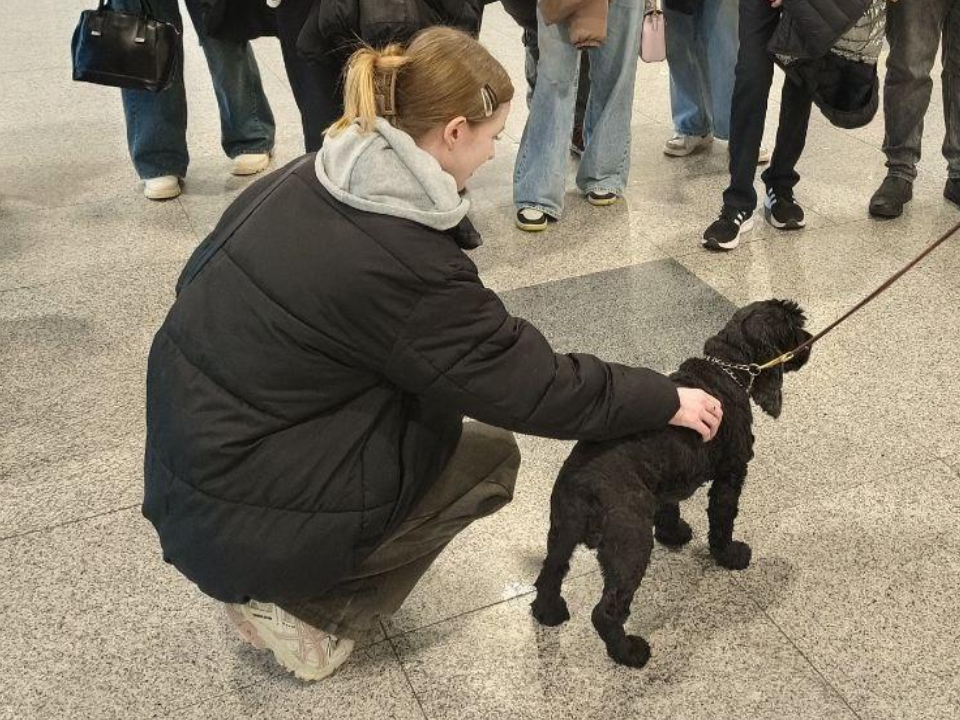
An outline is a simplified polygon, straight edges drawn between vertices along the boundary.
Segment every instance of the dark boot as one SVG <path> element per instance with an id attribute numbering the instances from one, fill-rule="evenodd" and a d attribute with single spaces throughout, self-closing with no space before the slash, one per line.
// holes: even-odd
<path id="1" fill-rule="evenodd" d="M 959 206 L 960 206 L 960 178 L 951 178 L 947 180 L 944 190 L 944 197 L 948 200 Z"/>
<path id="2" fill-rule="evenodd" d="M 892 176 L 887 176 L 871 199 L 869 209 L 870 214 L 875 217 L 886 218 L 896 218 L 902 214 L 904 205 L 912 199 L 912 182 L 903 178 Z"/>

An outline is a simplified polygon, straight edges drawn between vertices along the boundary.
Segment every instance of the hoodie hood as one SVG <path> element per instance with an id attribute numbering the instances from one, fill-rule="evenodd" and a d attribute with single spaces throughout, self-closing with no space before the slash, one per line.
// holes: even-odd
<path id="1" fill-rule="evenodd" d="M 357 123 L 336 135 L 327 137 L 316 157 L 316 174 L 323 187 L 340 202 L 362 211 L 408 219 L 433 229 L 444 231 L 457 227 L 466 216 L 471 204 L 458 193 L 455 178 L 443 170 L 434 157 L 417 146 L 413 138 L 381 118 L 377 118 L 375 132 L 362 134 Z"/>

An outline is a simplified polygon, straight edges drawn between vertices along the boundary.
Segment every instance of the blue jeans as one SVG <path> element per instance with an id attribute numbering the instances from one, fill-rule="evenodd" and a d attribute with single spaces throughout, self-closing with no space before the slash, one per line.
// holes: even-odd
<path id="1" fill-rule="evenodd" d="M 239 44 L 207 37 L 203 30 L 203 5 L 197 0 L 184 0 L 195 27 L 210 70 L 220 111 L 222 148 L 230 158 L 246 153 L 264 153 L 273 148 L 275 135 L 275 122 L 261 83 L 259 71 L 250 43 Z M 172 84 L 160 93 L 123 89 L 122 98 L 126 121 L 128 146 L 136 169 L 141 180 L 170 175 L 185 177 L 189 160 L 186 140 L 187 118 L 187 104 L 183 76 L 183 54 L 181 50 Z M 151 0 L 151 5 L 158 19 L 173 23 L 182 30 L 182 21 L 177 0 Z M 113 5 L 118 11 L 139 12 L 139 0 L 114 0 Z"/>
<path id="2" fill-rule="evenodd" d="M 594 191 L 621 194 L 627 183 L 630 161 L 632 108 L 640 38 L 639 33 L 643 0 L 613 0 L 610 5 L 607 40 L 602 47 L 589 49 L 591 87 L 584 123 L 585 151 L 579 165 L 576 187 L 584 194 Z M 570 135 L 573 127 L 580 51 L 572 45 L 565 25 L 546 26 L 538 12 L 538 37 L 539 57 L 537 81 L 517 158 L 514 182 L 514 202 L 520 208 L 534 208 L 558 220 L 562 213 Z"/>
<path id="3" fill-rule="evenodd" d="M 677 133 L 692 136 L 704 136 L 711 133 L 722 140 L 728 140 L 730 136 L 731 103 L 733 95 L 738 48 L 738 0 L 703 0 L 691 16 L 665 8 L 667 53 L 670 73 L 670 86 L 673 121 Z"/>

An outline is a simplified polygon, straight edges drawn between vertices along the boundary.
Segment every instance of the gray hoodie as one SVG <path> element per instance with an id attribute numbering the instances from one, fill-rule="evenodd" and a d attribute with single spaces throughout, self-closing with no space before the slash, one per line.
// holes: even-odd
<path id="1" fill-rule="evenodd" d="M 465 218 L 470 206 L 469 201 L 459 195 L 454 177 L 444 171 L 434 157 L 418 147 L 409 135 L 378 117 L 375 132 L 362 134 L 357 123 L 336 135 L 328 135 L 316 157 L 316 174 L 323 187 L 340 202 L 363 211 L 408 219 L 434 229 L 444 231 L 456 227 Z"/>

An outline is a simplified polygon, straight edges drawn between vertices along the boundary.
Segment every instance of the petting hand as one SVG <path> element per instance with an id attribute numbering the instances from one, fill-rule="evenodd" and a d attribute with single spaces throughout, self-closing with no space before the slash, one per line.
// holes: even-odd
<path id="1" fill-rule="evenodd" d="M 784 1 L 785 0 L 770 0 L 770 4 L 772 8 L 777 8 L 781 7 Z"/>
<path id="2" fill-rule="evenodd" d="M 700 389 L 678 388 L 678 393 L 680 401 L 680 408 L 670 421 L 671 425 L 688 428 L 700 433 L 705 443 L 712 440 L 716 435 L 722 419 L 722 409 L 720 401 Z"/>

